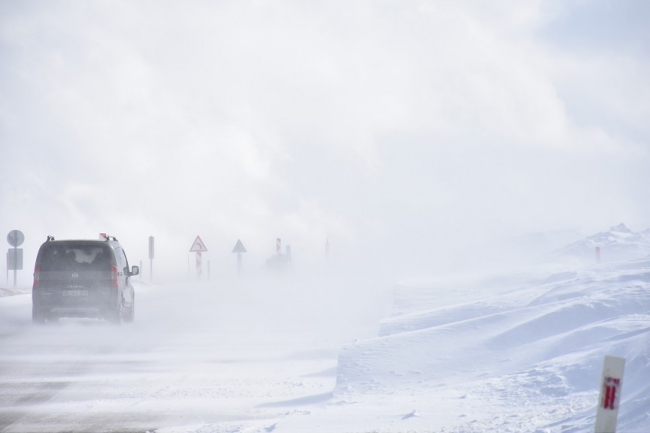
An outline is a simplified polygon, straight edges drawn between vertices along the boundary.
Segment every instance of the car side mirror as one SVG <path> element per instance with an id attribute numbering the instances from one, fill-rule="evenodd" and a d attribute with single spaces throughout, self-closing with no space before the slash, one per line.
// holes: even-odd
<path id="1" fill-rule="evenodd" d="M 139 266 L 132 266 L 132 271 L 130 273 L 131 276 L 134 276 L 139 275 L 140 271 Z"/>

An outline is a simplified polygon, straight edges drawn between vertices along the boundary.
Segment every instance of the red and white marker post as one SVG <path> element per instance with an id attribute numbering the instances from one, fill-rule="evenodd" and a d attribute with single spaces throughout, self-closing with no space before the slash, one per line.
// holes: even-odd
<path id="1" fill-rule="evenodd" d="M 197 236 L 191 247 L 189 251 L 196 253 L 196 269 L 199 280 L 201 279 L 202 271 L 202 252 L 208 252 L 207 248 L 204 243 L 199 236 Z"/>
<path id="2" fill-rule="evenodd" d="M 622 381 L 625 363 L 625 359 L 606 355 L 604 363 L 603 371 L 600 384 L 600 395 L 596 418 L 595 433 L 616 433 L 616 428 L 618 412 L 622 388 Z"/>

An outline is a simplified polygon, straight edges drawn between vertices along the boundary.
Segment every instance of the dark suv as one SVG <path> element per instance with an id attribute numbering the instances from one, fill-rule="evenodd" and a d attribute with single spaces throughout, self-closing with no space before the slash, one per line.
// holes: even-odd
<path id="1" fill-rule="evenodd" d="M 123 321 L 130 322 L 134 321 L 135 303 L 134 290 L 129 277 L 140 274 L 138 266 L 129 267 L 125 252 L 115 237 L 107 236 L 102 240 L 56 240 L 48 235 L 47 241 L 40 246 L 35 265 L 32 298 L 32 317 L 34 322 L 44 322 L 48 320 L 56 320 L 60 317 L 93 317 L 102 318 L 117 323 Z"/>

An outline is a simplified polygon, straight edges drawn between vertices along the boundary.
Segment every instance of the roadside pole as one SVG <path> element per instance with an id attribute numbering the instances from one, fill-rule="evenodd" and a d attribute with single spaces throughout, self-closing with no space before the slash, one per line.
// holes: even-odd
<path id="1" fill-rule="evenodd" d="M 197 236 L 191 247 L 189 251 L 196 253 L 196 268 L 198 279 L 201 280 L 202 270 L 202 253 L 208 251 L 207 247 L 206 247 L 204 243 L 198 235 Z M 189 255 L 188 257 L 188 270 L 189 268 Z"/>
<path id="2" fill-rule="evenodd" d="M 14 284 L 13 285 L 14 289 L 16 288 L 17 284 L 17 273 L 18 263 L 17 256 L 18 258 L 17 252 L 17 248 L 14 244 L 13 251 L 13 255 L 14 259 L 13 261 L 14 265 L 13 270 L 14 270 L 13 275 L 13 280 Z"/>
<path id="3" fill-rule="evenodd" d="M 238 238 L 238 240 L 232 251 L 232 253 L 236 253 L 237 255 L 238 276 L 241 277 L 242 267 L 242 253 L 246 253 L 247 251 L 242 242 Z"/>
<path id="4" fill-rule="evenodd" d="M 154 281 L 153 280 L 153 269 L 154 249 L 154 237 L 150 235 L 149 240 L 149 249 L 150 269 L 150 282 Z"/>
<path id="5" fill-rule="evenodd" d="M 13 270 L 14 284 L 15 289 L 17 285 L 17 270 L 22 270 L 23 265 L 22 260 L 23 256 L 22 253 L 22 249 L 18 249 L 19 246 L 23 244 L 25 238 L 23 233 L 19 230 L 11 230 L 7 236 L 7 240 L 9 244 L 13 247 L 13 251 L 9 250 L 7 257 L 8 266 L 7 267 L 9 271 L 10 264 Z M 12 260 L 9 260 L 9 256 L 11 253 Z"/>
<path id="6" fill-rule="evenodd" d="M 599 398 L 596 418 L 595 433 L 616 433 L 617 419 L 621 397 L 623 373 L 626 359 L 612 356 L 606 356 L 604 362 L 600 385 L 600 394 Z"/>
<path id="7" fill-rule="evenodd" d="M 197 251 L 196 254 L 196 270 L 199 281 L 201 280 L 202 274 L 202 253 L 201 251 Z"/>

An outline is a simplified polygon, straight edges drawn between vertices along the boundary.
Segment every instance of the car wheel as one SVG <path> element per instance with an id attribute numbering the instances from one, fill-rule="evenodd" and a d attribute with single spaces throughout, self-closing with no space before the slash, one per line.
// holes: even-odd
<path id="1" fill-rule="evenodd" d="M 39 309 L 34 306 L 33 305 L 32 312 L 32 321 L 35 323 L 41 324 L 45 323 L 47 316 L 45 312 L 41 309 Z"/>
<path id="2" fill-rule="evenodd" d="M 133 303 L 130 307 L 125 309 L 124 311 L 123 318 L 122 316 L 123 321 L 129 323 L 133 323 L 135 314 L 135 306 Z"/>
<path id="3" fill-rule="evenodd" d="M 114 324 L 120 324 L 122 320 L 123 305 L 121 301 L 120 303 L 115 310 L 111 311 L 108 312 L 105 318 L 110 322 Z"/>

